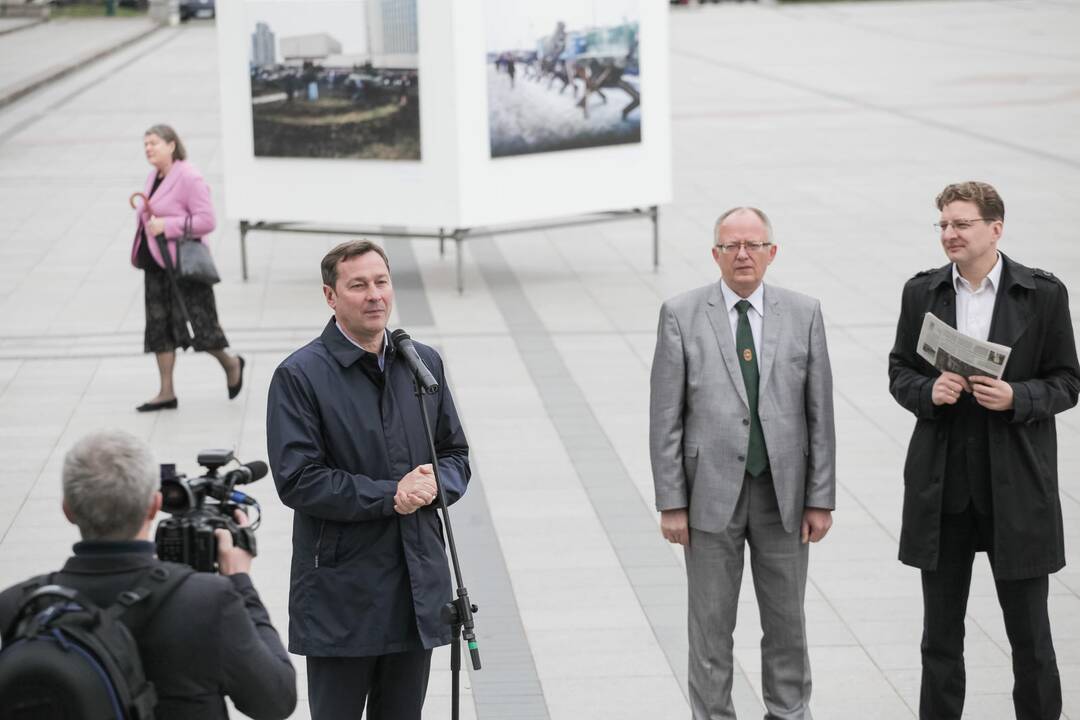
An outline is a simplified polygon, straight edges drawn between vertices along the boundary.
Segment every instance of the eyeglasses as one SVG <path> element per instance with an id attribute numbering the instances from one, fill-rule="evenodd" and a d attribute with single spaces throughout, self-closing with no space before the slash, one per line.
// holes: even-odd
<path id="1" fill-rule="evenodd" d="M 995 221 L 987 218 L 975 218 L 973 219 L 960 219 L 952 221 L 943 221 L 934 223 L 933 227 L 941 233 L 946 232 L 950 225 L 958 232 L 963 232 L 971 228 L 974 223 L 980 221 L 989 223 Z"/>
<path id="2" fill-rule="evenodd" d="M 722 254 L 737 254 L 743 248 L 752 253 L 757 253 L 765 251 L 774 244 L 771 242 L 742 242 L 736 243 L 716 244 L 715 247 L 719 249 Z"/>

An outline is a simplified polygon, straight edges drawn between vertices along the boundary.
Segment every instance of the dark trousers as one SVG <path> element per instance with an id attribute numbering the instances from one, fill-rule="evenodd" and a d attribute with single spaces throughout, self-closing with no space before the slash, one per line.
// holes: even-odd
<path id="1" fill-rule="evenodd" d="M 349 658 L 327 657 L 310 657 L 306 658 L 310 709 L 312 720 L 359 720 L 364 714 L 365 702 L 368 720 L 420 720 L 427 688 L 432 650 L 418 650 L 377 656 Z"/>
<path id="2" fill-rule="evenodd" d="M 924 604 L 924 629 L 922 641 L 922 678 L 919 715 L 921 720 L 957 720 L 961 718 L 965 696 L 965 669 L 963 656 L 966 612 L 974 556 L 977 551 L 987 549 L 992 554 L 992 518 L 976 513 L 970 505 L 964 512 L 942 516 L 938 570 L 922 572 Z M 1012 653 L 1014 681 L 1013 698 L 1017 720 L 1059 720 L 1062 708 L 1062 696 L 1047 607 L 1048 575 L 1020 580 L 994 580 Z"/>

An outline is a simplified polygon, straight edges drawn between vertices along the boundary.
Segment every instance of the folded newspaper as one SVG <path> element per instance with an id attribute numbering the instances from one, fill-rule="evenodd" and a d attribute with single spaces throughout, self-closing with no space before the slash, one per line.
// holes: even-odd
<path id="1" fill-rule="evenodd" d="M 976 339 L 963 334 L 942 321 L 931 313 L 926 312 L 917 344 L 917 353 L 939 370 L 953 372 L 966 378 L 975 375 L 982 375 L 1000 379 L 1012 349 L 1006 346 Z"/>

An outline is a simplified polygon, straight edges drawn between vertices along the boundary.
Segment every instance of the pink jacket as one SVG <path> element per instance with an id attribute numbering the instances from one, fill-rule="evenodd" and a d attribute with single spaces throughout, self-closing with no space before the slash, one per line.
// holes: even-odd
<path id="1" fill-rule="evenodd" d="M 176 259 L 176 241 L 182 236 L 185 220 L 190 215 L 193 236 L 205 242 L 205 236 L 212 232 L 216 223 L 208 186 L 197 169 L 186 161 L 176 161 L 149 202 L 152 214 L 165 220 L 165 232 L 174 266 Z M 135 265 L 143 228 L 151 216 L 141 198 L 136 198 L 137 225 L 131 253 L 131 263 Z M 164 267 L 158 242 L 146 232 L 150 252 L 157 265 Z M 157 172 L 155 168 L 148 174 L 143 193 L 149 197 Z"/>

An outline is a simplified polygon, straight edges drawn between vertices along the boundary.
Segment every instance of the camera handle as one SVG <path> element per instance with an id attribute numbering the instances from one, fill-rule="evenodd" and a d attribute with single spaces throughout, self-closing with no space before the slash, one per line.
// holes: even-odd
<path id="1" fill-rule="evenodd" d="M 439 473 L 437 455 L 423 388 L 420 384 L 418 378 L 414 377 L 414 391 L 420 405 L 422 419 L 428 443 L 448 547 L 454 573 L 457 598 L 443 606 L 440 617 L 452 628 L 451 655 L 451 678 L 452 682 L 451 713 L 452 720 L 459 720 L 461 659 L 460 654 L 460 638 L 464 637 L 469 649 L 473 670 L 481 670 L 481 663 L 473 616 L 479 608 L 470 602 L 468 592 L 464 585 L 443 485 Z"/>

